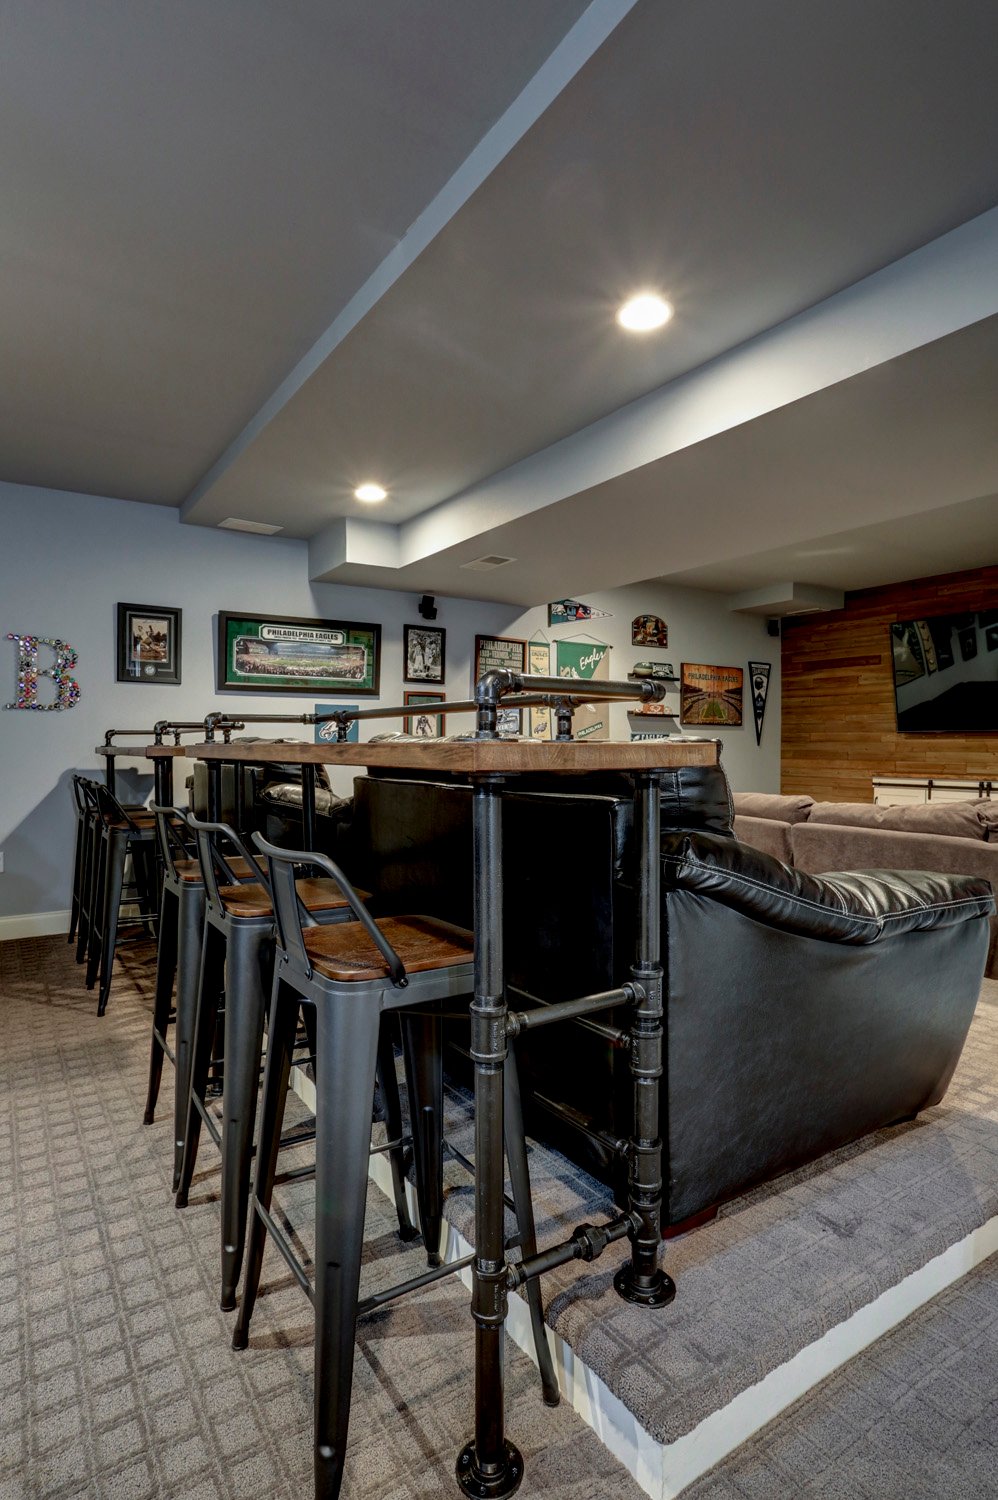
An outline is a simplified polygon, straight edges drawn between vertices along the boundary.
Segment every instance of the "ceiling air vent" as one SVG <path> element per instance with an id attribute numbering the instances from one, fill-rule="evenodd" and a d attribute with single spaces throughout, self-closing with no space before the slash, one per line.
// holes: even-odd
<path id="1" fill-rule="evenodd" d="M 228 518 L 218 523 L 219 529 L 225 529 L 263 535 L 272 535 L 279 532 L 284 528 L 278 525 L 236 518 Z"/>
<path id="2" fill-rule="evenodd" d="M 476 571 L 488 571 L 506 565 L 515 561 L 512 557 L 496 555 L 487 555 L 461 565 L 464 569 Z"/>

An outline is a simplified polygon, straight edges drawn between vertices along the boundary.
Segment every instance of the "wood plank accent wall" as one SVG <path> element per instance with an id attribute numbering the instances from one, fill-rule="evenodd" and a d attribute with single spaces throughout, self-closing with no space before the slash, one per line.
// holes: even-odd
<path id="1" fill-rule="evenodd" d="M 998 608 L 998 566 L 848 593 L 844 610 L 784 620 L 782 639 L 782 792 L 807 793 L 820 800 L 872 802 L 872 775 L 991 777 L 998 775 L 998 738 L 984 735 L 898 734 L 896 725 L 889 625 L 896 621 L 932 615 Z"/>

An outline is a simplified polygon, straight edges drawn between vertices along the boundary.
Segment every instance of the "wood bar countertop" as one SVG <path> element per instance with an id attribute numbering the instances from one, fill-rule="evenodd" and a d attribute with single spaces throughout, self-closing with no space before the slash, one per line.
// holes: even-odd
<path id="1" fill-rule="evenodd" d="M 166 747 L 151 747 L 138 744 L 129 746 L 123 743 L 112 743 L 111 745 L 103 744 L 95 747 L 94 752 L 97 756 L 113 759 L 119 757 L 136 759 L 149 758 L 151 748 L 160 751 Z"/>
<path id="2" fill-rule="evenodd" d="M 186 756 L 188 747 L 181 745 L 150 744 L 144 747 L 141 753 L 147 758 L 152 759 L 172 758 Z"/>
<path id="3" fill-rule="evenodd" d="M 622 741 L 539 741 L 529 740 L 397 741 L 346 743 L 269 742 L 199 743 L 181 747 L 189 757 L 207 761 L 220 760 L 228 762 L 347 765 L 473 773 L 547 773 L 634 770 L 718 764 L 720 744 L 714 740 L 634 742 Z"/>

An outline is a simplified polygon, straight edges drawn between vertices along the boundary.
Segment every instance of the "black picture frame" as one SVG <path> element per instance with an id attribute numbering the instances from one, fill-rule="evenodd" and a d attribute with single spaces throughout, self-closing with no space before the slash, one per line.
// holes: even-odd
<path id="1" fill-rule="evenodd" d="M 182 660 L 182 610 L 178 607 L 153 606 L 131 603 L 118 603 L 116 626 L 116 680 L 120 682 L 178 686 L 181 682 Z"/>
<path id="2" fill-rule="evenodd" d="M 443 738 L 446 715 L 441 713 L 419 714 L 414 713 L 403 718 L 403 732 L 420 737 L 431 737 L 415 727 L 420 719 L 430 720 L 436 718 L 435 733 L 437 738 Z M 431 707 L 435 704 L 446 702 L 445 693 L 426 693 L 418 691 L 406 691 L 403 695 L 404 706 L 410 706 L 414 709 Z"/>
<path id="3" fill-rule="evenodd" d="M 381 625 L 377 623 L 227 611 L 218 612 L 217 663 L 217 691 L 226 692 L 289 694 L 314 698 L 376 696 L 380 693 Z M 287 648 L 300 647 L 297 658 L 286 654 L 283 660 L 278 649 L 282 641 Z M 325 664 L 336 669 L 325 674 L 319 669 Z"/>
<path id="4" fill-rule="evenodd" d="M 404 624 L 403 629 L 403 678 L 404 682 L 444 684 L 446 672 L 446 630 L 442 628 L 421 624 Z"/>

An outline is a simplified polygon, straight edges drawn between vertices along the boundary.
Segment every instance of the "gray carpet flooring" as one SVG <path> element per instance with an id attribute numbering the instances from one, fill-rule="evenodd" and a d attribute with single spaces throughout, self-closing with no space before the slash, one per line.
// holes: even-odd
<path id="1" fill-rule="evenodd" d="M 218 1153 L 205 1144 L 187 1211 L 172 1206 L 169 1098 L 155 1126 L 141 1126 L 149 1044 L 151 964 L 135 949 L 115 983 L 107 1016 L 99 1022 L 64 939 L 0 943 L 0 1500 L 298 1500 L 311 1494 L 312 1309 L 273 1252 L 265 1261 L 265 1284 L 246 1353 L 234 1354 L 229 1343 L 233 1318 L 218 1308 Z M 424 1500 L 457 1493 L 452 1467 L 471 1426 L 472 1346 L 468 1294 L 449 1281 L 365 1320 L 358 1342 L 345 1500 Z M 642 1492 L 569 1408 L 545 1409 L 532 1365 L 513 1349 L 508 1357 L 509 1425 L 527 1461 L 521 1494 L 557 1500 L 637 1500 Z M 418 1272 L 425 1263 L 417 1246 L 401 1251 L 387 1200 L 371 1187 L 364 1288 Z M 168 1064 L 164 1096 L 173 1086 Z"/>
<path id="2" fill-rule="evenodd" d="M 229 1347 L 232 1316 L 218 1312 L 218 1156 L 208 1143 L 186 1212 L 171 1205 L 169 1109 L 151 1129 L 140 1126 L 148 1055 L 150 964 L 137 949 L 126 961 L 105 1020 L 98 1021 L 64 940 L 41 939 L 0 945 L 0 1500 L 295 1497 L 310 1494 L 311 1309 L 271 1250 L 248 1352 L 236 1356 Z M 955 1081 L 944 1103 L 910 1126 L 883 1133 L 730 1205 L 715 1223 L 670 1244 L 666 1256 L 680 1295 L 658 1321 L 619 1302 L 609 1288 L 619 1250 L 581 1276 L 574 1267 L 545 1280 L 550 1321 L 657 1436 L 675 1437 L 880 1291 L 998 1211 L 998 986 L 988 985 Z M 998 1496 L 998 1467 L 989 1489 L 990 1372 L 998 1340 L 995 1274 L 983 1268 L 793 1408 L 687 1494 L 705 1500 L 742 1496 L 785 1497 Z M 346 1500 L 422 1500 L 453 1493 L 453 1461 L 471 1418 L 471 1342 L 465 1290 L 443 1283 L 364 1322 L 359 1340 Z M 635 1499 L 642 1492 L 572 1412 L 544 1409 L 529 1361 L 510 1351 L 508 1427 L 527 1457 L 523 1496 Z M 542 1244 L 609 1208 L 603 1188 L 536 1145 L 530 1150 Z M 387 1202 L 373 1187 L 369 1196 L 365 1291 L 421 1267 L 418 1250 L 400 1248 Z M 288 1188 L 281 1205 L 307 1250 L 307 1189 Z M 461 1228 L 469 1228 L 470 1190 L 455 1167 L 447 1211 Z M 461 1099 L 453 1096 L 453 1138 L 466 1145 Z"/>
<path id="3" fill-rule="evenodd" d="M 796 1496 L 806 1500 L 994 1500 L 998 1490 L 998 1259 L 994 1256 L 815 1389 L 712 1472 L 684 1491 L 683 1500 L 774 1500 Z"/>

